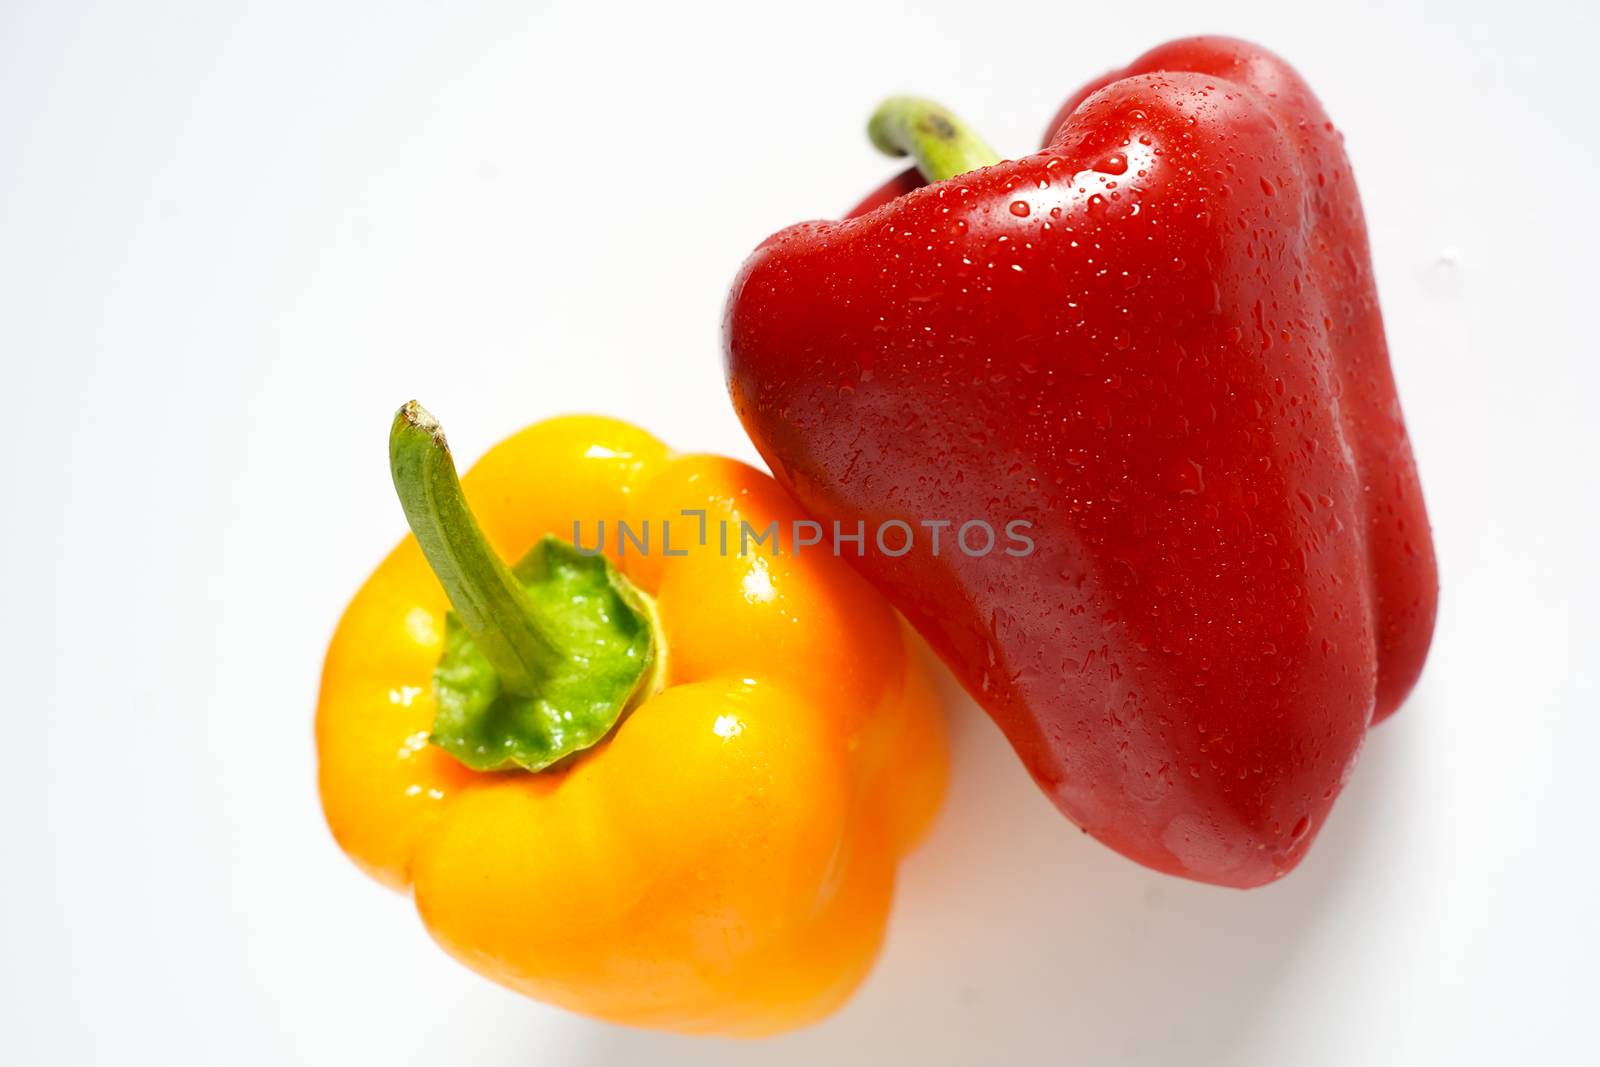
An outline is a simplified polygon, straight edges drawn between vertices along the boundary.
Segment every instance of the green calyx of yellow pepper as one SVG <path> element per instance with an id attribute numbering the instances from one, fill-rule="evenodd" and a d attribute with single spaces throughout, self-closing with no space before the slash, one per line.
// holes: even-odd
<path id="1" fill-rule="evenodd" d="M 470 768 L 485 771 L 518 768 L 536 772 L 603 739 L 626 712 L 659 689 L 664 650 L 653 602 L 600 555 L 586 555 L 558 537 L 545 536 L 513 567 L 507 567 L 490 546 L 467 505 L 449 448 L 438 422 L 414 400 L 397 412 L 390 431 L 390 463 L 394 484 L 409 525 L 454 610 L 447 615 L 444 653 L 432 677 L 437 708 L 430 741 Z"/>
<path id="2" fill-rule="evenodd" d="M 883 101 L 869 120 L 868 135 L 873 145 L 889 156 L 911 156 L 922 176 L 931 182 L 941 181 L 999 162 L 1000 158 L 973 129 L 941 105 L 926 99 L 907 96 L 896 96 Z"/>

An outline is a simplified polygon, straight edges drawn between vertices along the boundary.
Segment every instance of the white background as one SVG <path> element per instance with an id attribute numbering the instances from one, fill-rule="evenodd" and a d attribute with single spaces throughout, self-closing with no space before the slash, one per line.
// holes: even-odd
<path id="1" fill-rule="evenodd" d="M 4 849 L 0 861 L 0 1057 L 11 1063 L 512 1064 L 993 1062 L 1315 1064 L 1595 1063 L 1597 815 L 1597 328 L 1596 6 L 1587 3 L 1285 4 L 913 2 L 721 7 L 506 4 L 89 4 L 9 0 L 0 7 L 0 357 L 4 362 Z M 346 598 L 403 530 L 384 464 L 392 409 L 416 395 L 443 417 L 463 462 L 529 420 L 577 409 L 637 420 L 676 446 L 753 457 L 722 391 L 718 329 L 727 282 L 758 240 L 791 220 L 836 214 L 895 169 L 865 144 L 863 118 L 882 94 L 913 89 L 948 101 L 1010 155 L 1032 150 L 1054 108 L 1081 82 L 1165 39 L 1205 30 L 1266 42 L 1300 67 L 1345 133 L 1365 199 L 1394 360 L 1436 530 L 1444 593 L 1436 642 L 1420 689 L 1370 741 L 1363 764 L 1310 857 L 1284 884 L 1242 894 L 1153 875 L 1081 837 L 1038 795 L 985 717 L 953 697 L 954 787 L 932 840 L 906 865 L 882 963 L 851 1005 L 822 1026 L 760 1046 L 657 1036 L 594 1023 L 518 998 L 465 971 L 431 945 L 407 901 L 365 880 L 331 843 L 317 808 L 310 726 L 323 648 Z"/>

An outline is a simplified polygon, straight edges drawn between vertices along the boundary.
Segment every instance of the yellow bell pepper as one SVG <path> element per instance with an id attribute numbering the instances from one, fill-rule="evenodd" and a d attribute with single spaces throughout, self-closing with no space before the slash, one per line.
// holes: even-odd
<path id="1" fill-rule="evenodd" d="M 397 485 L 417 536 L 407 537 L 372 574 L 346 610 L 327 654 L 316 720 L 321 801 L 342 849 L 376 880 L 411 893 L 432 937 L 465 965 L 523 994 L 601 1019 L 684 1032 L 761 1036 L 815 1021 L 841 1004 L 868 972 L 882 939 L 897 862 L 927 828 L 942 795 L 947 761 L 941 721 L 928 679 L 896 615 L 828 546 L 737 545 L 740 528 L 788 527 L 805 517 L 770 477 L 729 459 L 672 453 L 645 432 L 614 420 L 577 416 L 538 423 L 495 447 L 458 483 L 438 424 L 413 404 L 397 415 L 391 447 Z M 585 691 L 590 649 L 617 724 L 589 730 L 547 692 Z M 572 604 L 592 607 L 609 631 L 539 617 Z M 605 529 L 605 565 L 571 551 Z M 532 569 L 565 584 L 517 599 Z M 636 535 L 647 528 L 657 543 L 642 551 Z M 719 534 L 725 521 L 735 532 L 725 553 Z M 514 571 L 499 564 L 534 550 Z"/>

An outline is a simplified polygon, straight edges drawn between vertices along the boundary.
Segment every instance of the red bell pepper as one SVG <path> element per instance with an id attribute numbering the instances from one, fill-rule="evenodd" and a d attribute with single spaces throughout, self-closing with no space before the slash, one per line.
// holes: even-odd
<path id="1" fill-rule="evenodd" d="M 1438 589 L 1430 531 L 1388 361 L 1360 202 L 1340 137 L 1301 78 L 1279 58 L 1241 41 L 1205 37 L 1164 45 L 1072 97 L 1041 153 L 999 165 L 953 116 L 921 101 L 894 100 L 873 119 L 875 141 L 914 156 L 932 184 L 902 174 L 844 221 L 803 223 L 768 238 L 742 267 L 724 323 L 728 381 L 740 418 L 778 477 L 814 515 L 847 528 L 949 521 L 944 543 L 867 538 L 858 567 L 889 596 L 1002 728 L 1040 786 L 1082 829 L 1146 866 L 1203 881 L 1246 888 L 1276 879 L 1298 864 L 1351 771 L 1369 725 L 1394 711 L 1417 679 L 1431 638 Z M 952 543 L 956 527 L 1028 522 L 1033 552 L 972 554 Z"/>

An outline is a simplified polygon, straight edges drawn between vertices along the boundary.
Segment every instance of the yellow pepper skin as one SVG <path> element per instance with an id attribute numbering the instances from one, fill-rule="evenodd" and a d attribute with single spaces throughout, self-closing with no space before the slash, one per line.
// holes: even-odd
<path id="1" fill-rule="evenodd" d="M 435 710 L 430 675 L 440 658 L 449 603 L 412 536 L 376 569 L 346 610 L 327 654 L 316 720 L 320 791 L 327 822 L 343 850 L 375 879 L 412 894 L 430 934 L 457 959 L 497 982 L 539 1000 L 610 1021 L 682 1032 L 759 1036 L 811 1023 L 838 1007 L 866 975 L 881 944 L 897 862 L 926 829 L 941 799 L 947 767 L 942 721 L 925 669 L 894 612 L 825 543 L 794 551 L 788 532 L 803 515 L 770 477 L 729 459 L 672 453 L 642 430 L 602 417 L 569 417 L 539 423 L 494 447 L 461 481 L 484 535 L 502 559 L 517 559 L 545 534 L 571 540 L 578 519 L 588 548 L 605 518 L 606 555 L 657 606 L 665 655 L 664 687 L 629 713 L 608 738 L 540 773 L 471 771 L 427 741 Z M 740 519 L 759 532 L 776 520 L 784 534 L 779 556 L 764 545 L 737 551 Z M 651 552 L 617 551 L 615 520 L 651 529 Z M 687 508 L 706 511 L 705 545 Z M 722 554 L 718 532 L 721 521 L 730 523 L 730 549 Z M 665 556 L 659 538 L 668 519 L 673 553 Z"/>

